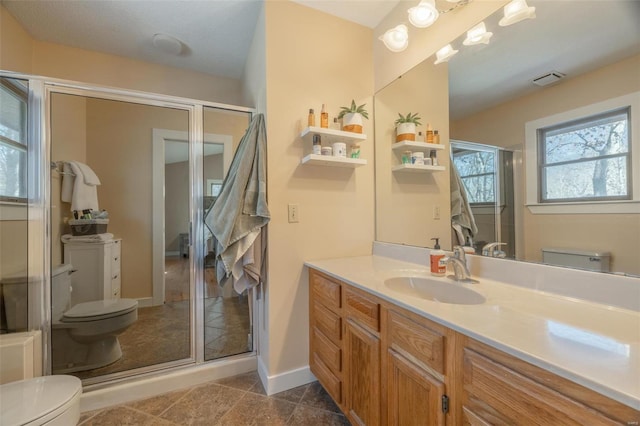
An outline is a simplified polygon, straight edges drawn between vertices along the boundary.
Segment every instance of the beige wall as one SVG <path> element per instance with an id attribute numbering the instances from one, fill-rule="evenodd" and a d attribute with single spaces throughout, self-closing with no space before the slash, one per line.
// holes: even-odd
<path id="1" fill-rule="evenodd" d="M 640 67 L 640 54 L 600 69 L 540 90 L 533 94 L 495 107 L 451 123 L 451 138 L 487 144 L 520 148 L 524 146 L 526 122 L 580 107 L 640 90 L 640 79 L 637 74 Z M 613 253 L 612 270 L 640 274 L 637 252 L 640 247 L 640 215 L 611 214 L 607 215 L 534 215 L 524 208 L 524 227 L 525 259 L 535 261 L 541 260 L 541 247 L 564 247 L 588 250 L 609 251 Z M 518 189 L 524 194 L 524 185 Z"/>
<path id="2" fill-rule="evenodd" d="M 407 22 L 407 10 L 419 3 L 414 0 L 402 0 L 381 22 L 374 30 L 373 45 L 375 77 L 375 88 L 376 92 L 384 87 L 406 72 L 426 59 L 470 28 L 509 2 L 509 0 L 476 0 L 451 12 L 441 15 L 431 27 L 424 29 L 414 27 Z M 386 31 L 402 23 L 406 24 L 409 30 L 409 46 L 405 51 L 397 53 L 389 51 L 378 38 Z M 437 1 L 439 8 L 443 9 L 453 4 L 442 1 Z"/>
<path id="3" fill-rule="evenodd" d="M 86 163 L 87 159 L 87 130 L 86 125 L 87 103 L 85 97 L 62 94 L 53 94 L 51 102 L 51 161 L 58 162 L 78 161 Z M 66 223 L 68 219 L 73 219 L 70 203 L 62 202 L 60 194 L 63 174 L 52 172 L 51 177 L 51 263 L 52 267 L 63 263 L 63 245 L 60 238 L 63 234 L 70 233 L 70 228 Z M 97 192 L 100 196 L 100 186 Z M 58 170 L 63 170 L 61 165 Z"/>
<path id="4" fill-rule="evenodd" d="M 0 278 L 17 274 L 24 274 L 26 277 L 27 265 L 27 226 L 28 222 L 25 220 L 0 220 Z"/>
<path id="5" fill-rule="evenodd" d="M 0 70 L 4 70 L 30 73 L 32 66 L 33 40 L 9 12 L 0 4 Z"/>
<path id="6" fill-rule="evenodd" d="M 449 118 L 448 97 L 448 64 L 435 65 L 430 61 L 424 61 L 390 86 L 378 92 L 375 99 L 376 121 L 376 160 L 375 164 L 376 182 L 376 240 L 433 248 L 434 243 L 431 238 L 440 238 L 440 245 L 448 250 L 451 246 L 450 216 L 449 139 L 448 122 Z M 400 163 L 402 151 L 392 151 L 392 145 L 395 141 L 395 121 L 400 113 L 406 116 L 409 112 L 418 113 L 421 118 L 422 125 L 416 128 L 425 135 L 428 123 L 438 132 L 445 149 L 437 152 L 438 163 L 446 167 L 445 171 L 426 173 L 413 173 L 391 172 L 392 167 Z M 440 209 L 440 219 L 433 219 L 433 211 L 436 207 Z"/>
<path id="7" fill-rule="evenodd" d="M 300 158 L 312 148 L 305 147 L 299 136 L 310 108 L 319 109 L 322 103 L 326 103 L 330 116 L 336 115 L 340 106 L 349 104 L 353 97 L 358 104 L 366 103 L 368 111 L 372 112 L 373 70 L 370 29 L 337 18 L 291 2 L 266 1 L 266 46 L 268 162 L 268 197 L 272 219 L 269 225 L 269 259 L 267 328 L 269 333 L 267 352 L 261 352 L 262 361 L 272 375 L 308 366 L 308 284 L 303 262 L 308 259 L 370 254 L 374 231 L 373 128 L 371 121 L 365 121 L 365 131 L 369 138 L 362 144 L 362 157 L 369 161 L 368 165 L 355 169 L 346 169 L 301 165 Z M 299 204 L 300 223 L 287 223 L 287 203 Z"/>
<path id="8" fill-rule="evenodd" d="M 188 162 L 180 162 L 165 165 L 165 251 L 170 252 L 178 252 L 180 248 L 180 244 L 179 233 L 189 233 L 189 166 Z M 187 143 L 184 148 L 188 149 Z"/>
<path id="9" fill-rule="evenodd" d="M 94 99 L 89 99 L 87 103 L 87 164 L 96 172 L 102 183 L 98 190 L 100 207 L 109 211 L 109 231 L 122 239 L 122 296 L 129 298 L 151 297 L 152 293 L 152 139 L 152 129 L 157 128 L 188 132 L 188 111 L 122 102 Z M 187 181 L 183 190 L 188 191 Z"/>

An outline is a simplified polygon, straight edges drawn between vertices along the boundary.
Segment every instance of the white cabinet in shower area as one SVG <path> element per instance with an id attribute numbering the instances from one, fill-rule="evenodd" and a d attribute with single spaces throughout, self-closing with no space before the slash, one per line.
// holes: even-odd
<path id="1" fill-rule="evenodd" d="M 71 301 L 73 305 L 82 302 L 99 300 L 116 299 L 120 298 L 121 288 L 121 249 L 122 239 L 116 239 L 100 243 L 68 242 L 64 244 L 64 264 L 70 263 L 76 271 L 71 275 L 72 287 Z"/>

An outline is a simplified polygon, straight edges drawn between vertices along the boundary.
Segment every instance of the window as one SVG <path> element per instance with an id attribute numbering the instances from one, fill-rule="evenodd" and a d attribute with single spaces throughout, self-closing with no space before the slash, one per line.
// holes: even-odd
<path id="1" fill-rule="evenodd" d="M 27 199 L 27 102 L 28 97 L 26 83 L 19 80 L 4 78 L 0 78 L 0 202 L 26 203 Z"/>
<path id="2" fill-rule="evenodd" d="M 495 185 L 495 172 L 496 160 L 494 152 L 484 151 L 475 151 L 463 149 L 455 149 L 453 155 L 453 160 L 467 193 L 470 204 L 492 204 L 496 202 Z"/>
<path id="3" fill-rule="evenodd" d="M 538 130 L 538 155 L 539 201 L 545 203 L 575 201 L 595 201 L 626 200 L 631 198 L 631 159 L 629 123 L 630 119 L 630 108 L 624 108 L 544 128 Z"/>

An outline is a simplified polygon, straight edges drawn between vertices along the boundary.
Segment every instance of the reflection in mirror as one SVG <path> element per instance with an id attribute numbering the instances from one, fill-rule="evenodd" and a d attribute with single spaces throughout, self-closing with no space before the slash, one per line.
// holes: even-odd
<path id="1" fill-rule="evenodd" d="M 204 326 L 205 361 L 253 351 L 253 344 L 251 297 L 247 292 L 240 294 L 236 293 L 230 281 L 221 287 L 217 281 L 215 266 L 215 245 L 208 227 L 204 225 L 205 254 L 204 267 L 205 286 L 204 291 Z M 251 113 L 237 112 L 205 106 L 203 124 L 205 131 L 205 140 L 203 164 L 204 188 L 203 210 L 206 214 L 214 203 L 227 173 L 234 153 L 249 125 L 251 118 Z"/>
<path id="2" fill-rule="evenodd" d="M 174 262 L 178 256 L 181 234 L 189 229 L 189 170 L 177 165 L 180 158 L 188 158 L 188 144 L 180 140 L 157 140 L 158 129 L 186 135 L 189 128 L 189 112 L 185 110 L 53 92 L 51 96 L 51 158 L 56 167 L 51 176 L 52 270 L 52 366 L 54 374 L 67 373 L 87 379 L 168 362 L 187 359 L 191 356 L 190 311 L 191 287 L 189 269 Z M 166 260 L 158 266 L 153 263 L 153 247 L 161 240 Z M 154 267 L 165 277 L 163 294 L 157 303 Z M 164 202 L 157 209 L 154 197 L 154 183 L 165 190 Z M 153 223 L 158 220 L 166 225 L 166 231 L 158 235 Z"/>
<path id="3" fill-rule="evenodd" d="M 28 283 L 27 210 L 27 126 L 28 104 L 28 81 L 1 77 L 0 82 L 0 333 L 10 333 L 28 330 Z"/>
<path id="4" fill-rule="evenodd" d="M 560 254 L 559 265 L 585 267 L 573 261 L 584 257 L 594 259 L 592 270 L 608 270 L 600 266 L 608 262 L 610 272 L 640 275 L 640 265 L 637 261 L 637 254 L 640 249 L 640 225 L 639 202 L 640 172 L 636 167 L 631 170 L 631 199 L 610 204 L 609 212 L 597 211 L 602 204 L 584 202 L 568 206 L 569 210 L 560 213 L 547 210 L 542 214 L 527 200 L 526 186 L 536 185 L 535 128 L 532 140 L 525 131 L 528 125 L 546 120 L 554 125 L 625 107 L 606 103 L 613 99 L 632 99 L 626 102 L 638 102 L 640 86 L 636 71 L 640 68 L 640 29 L 636 23 L 640 12 L 640 3 L 633 1 L 588 1 L 554 2 L 530 0 L 528 5 L 536 7 L 536 18 L 505 27 L 498 26 L 503 10 L 484 20 L 488 31 L 495 33 L 488 45 L 462 46 L 463 35 L 451 43 L 461 51 L 447 63 L 439 66 L 449 68 L 450 138 L 454 140 L 499 147 L 500 152 L 513 152 L 515 244 L 515 257 L 520 260 L 553 263 L 558 259 L 543 258 L 543 252 Z M 386 222 L 384 215 L 377 215 L 377 240 L 426 246 L 432 245 L 424 234 L 412 242 L 399 237 L 400 232 Z M 403 85 L 404 76 L 376 94 L 376 98 L 404 93 L 408 102 L 414 102 L 424 94 L 410 97 Z M 565 75 L 558 82 L 542 87 L 532 84 L 533 79 L 553 72 Z M 408 229 L 422 227 L 426 218 L 417 216 L 402 223 Z M 423 87 L 431 82 L 426 73 L 421 80 L 413 77 L 414 69 L 405 74 L 412 77 L 414 88 Z M 632 154 L 640 149 L 638 136 L 632 132 L 629 150 Z M 638 125 L 638 116 L 630 118 L 631 129 Z M 638 164 L 635 157 L 627 162 L 632 167 Z M 415 194 L 414 200 L 419 203 L 424 194 Z M 493 231 L 494 239 L 505 238 Z M 434 58 L 429 58 L 424 62 L 433 64 Z M 376 187 L 377 199 L 383 196 Z M 492 220 L 497 223 L 500 218 L 496 214 Z M 533 167 L 524 167 L 532 160 Z"/>
<path id="5" fill-rule="evenodd" d="M 466 191 L 467 199 L 477 230 L 472 239 L 461 237 L 456 233 L 453 238 L 454 244 L 473 246 L 476 253 L 481 253 L 484 245 L 498 241 L 506 244 L 500 248 L 506 258 L 515 258 L 514 182 L 513 177 L 513 152 L 498 148 L 494 146 L 460 142 L 451 140 L 452 166 L 455 168 Z"/>

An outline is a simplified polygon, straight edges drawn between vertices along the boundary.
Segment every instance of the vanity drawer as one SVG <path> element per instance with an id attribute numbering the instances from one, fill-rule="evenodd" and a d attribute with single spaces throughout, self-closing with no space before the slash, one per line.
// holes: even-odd
<path id="1" fill-rule="evenodd" d="M 310 270 L 310 277 L 311 285 L 314 296 L 321 300 L 324 305 L 335 310 L 339 310 L 341 307 L 341 295 L 342 287 L 340 283 L 314 270 Z"/>
<path id="2" fill-rule="evenodd" d="M 314 327 L 313 332 L 314 346 L 313 346 L 315 353 L 332 372 L 337 373 L 341 372 L 342 368 L 341 357 L 341 349 L 330 341 L 323 333 Z"/>
<path id="3" fill-rule="evenodd" d="M 333 399 L 339 405 L 343 403 L 342 398 L 342 383 L 340 379 L 330 371 L 328 367 L 322 362 L 317 353 L 313 353 L 313 362 L 311 370 L 326 391 Z"/>
<path id="4" fill-rule="evenodd" d="M 376 333 L 380 331 L 380 304 L 374 300 L 364 295 L 349 288 L 345 289 L 345 304 L 348 317 L 353 319 L 360 324 L 368 328 Z"/>
<path id="5" fill-rule="evenodd" d="M 417 360 L 439 373 L 444 375 L 444 358 L 445 336 L 423 324 L 419 323 L 400 314 L 389 309 L 387 318 L 388 322 L 388 331 L 389 345 L 393 348 L 402 353 L 408 354 Z"/>
<path id="6" fill-rule="evenodd" d="M 316 301 L 313 305 L 313 318 L 315 322 L 313 325 L 335 343 L 338 344 L 342 338 L 342 330 L 341 323 L 342 325 L 341 317 L 325 307 L 320 303 Z"/>

